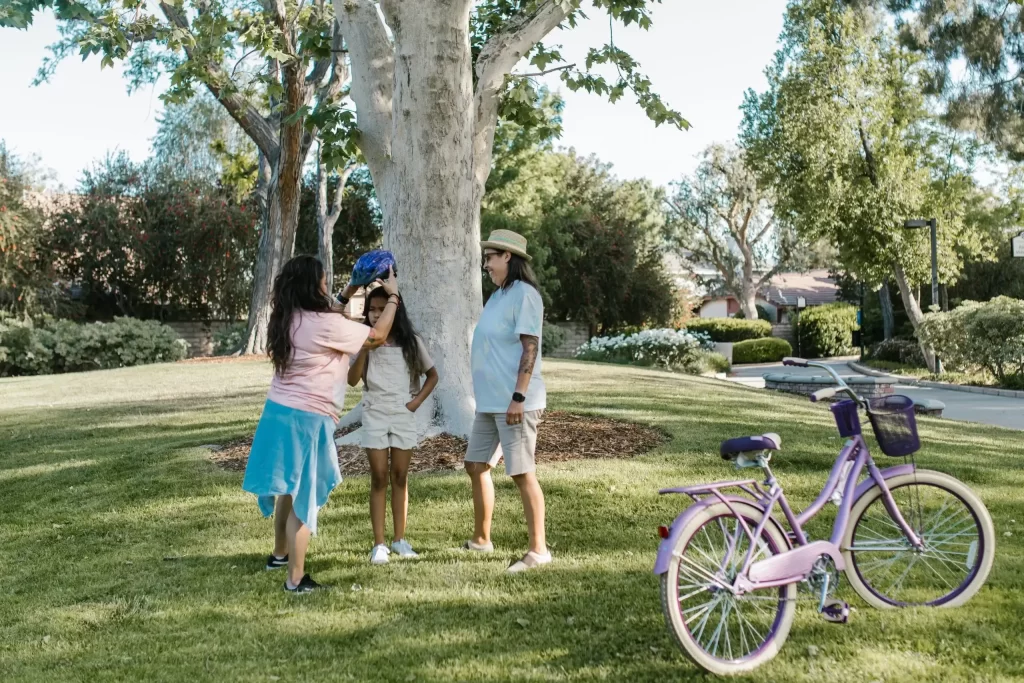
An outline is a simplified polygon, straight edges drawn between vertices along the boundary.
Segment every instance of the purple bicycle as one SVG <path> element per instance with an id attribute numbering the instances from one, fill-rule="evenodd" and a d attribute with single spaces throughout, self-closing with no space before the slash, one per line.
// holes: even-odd
<path id="1" fill-rule="evenodd" d="M 794 619 L 798 588 L 810 593 L 820 612 L 829 622 L 846 623 L 850 608 L 833 597 L 842 571 L 859 597 L 878 609 L 915 606 L 956 607 L 970 599 L 985 582 L 993 563 L 996 536 L 991 518 L 980 498 L 963 483 L 946 474 L 918 468 L 913 461 L 879 470 L 862 436 L 859 408 L 865 409 L 883 454 L 906 458 L 920 448 L 912 399 L 898 394 L 864 401 L 828 365 L 787 357 L 784 365 L 821 368 L 829 373 L 838 385 L 817 391 L 810 397 L 814 403 L 845 392 L 851 398 L 830 405 L 841 435 L 848 438 L 834 464 L 825 487 L 813 503 L 799 514 L 794 512 L 769 466 L 772 452 L 780 449 L 781 439 L 775 434 L 732 439 L 721 444 L 720 455 L 740 468 L 760 468 L 766 477 L 762 483 L 749 479 L 661 490 L 661 494 L 682 493 L 696 501 L 668 526 L 663 528 L 654 572 L 661 576 L 663 608 L 669 628 L 686 655 L 710 673 L 726 675 L 749 671 L 773 658 L 784 644 Z M 830 540 L 809 540 L 803 527 L 830 502 L 839 506 Z"/>

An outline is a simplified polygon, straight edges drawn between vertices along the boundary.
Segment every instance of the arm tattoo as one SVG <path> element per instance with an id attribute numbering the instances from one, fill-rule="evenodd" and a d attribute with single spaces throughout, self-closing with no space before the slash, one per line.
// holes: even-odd
<path id="1" fill-rule="evenodd" d="M 532 375 L 536 362 L 538 351 L 538 337 L 523 335 L 522 338 L 523 351 L 520 362 L 519 369 L 520 374 Z"/>

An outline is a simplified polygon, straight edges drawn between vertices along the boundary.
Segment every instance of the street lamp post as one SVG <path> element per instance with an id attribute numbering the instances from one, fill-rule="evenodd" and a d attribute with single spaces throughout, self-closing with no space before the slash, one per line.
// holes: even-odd
<path id="1" fill-rule="evenodd" d="M 937 261 L 937 219 L 932 218 L 927 220 L 917 219 L 909 220 L 905 221 L 904 226 L 907 229 L 913 229 L 930 228 L 931 254 L 931 301 L 932 305 L 939 305 L 939 291 Z M 942 369 L 941 362 L 936 354 L 936 373 L 941 373 Z"/>

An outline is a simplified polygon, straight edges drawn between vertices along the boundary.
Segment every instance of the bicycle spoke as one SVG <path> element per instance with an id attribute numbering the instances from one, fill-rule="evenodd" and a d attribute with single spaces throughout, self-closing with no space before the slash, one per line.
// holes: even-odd
<path id="1" fill-rule="evenodd" d="M 753 542 L 743 525 L 735 517 L 724 515 L 707 522 L 696 530 L 684 549 L 676 556 L 677 585 L 674 597 L 689 638 L 710 656 L 731 661 L 739 660 L 757 653 L 772 635 L 775 622 L 787 603 L 780 588 L 765 589 L 736 596 L 730 587 L 749 554 L 753 562 L 773 556 L 775 552 L 765 536 Z M 751 533 L 757 528 L 757 521 L 745 520 Z"/>
<path id="2" fill-rule="evenodd" d="M 976 554 L 980 531 L 972 510 L 959 497 L 939 485 L 915 483 L 902 486 L 893 492 L 904 518 L 924 544 L 918 548 L 909 543 L 900 527 L 887 512 L 881 497 L 875 499 L 857 522 L 849 550 L 853 554 L 855 569 L 861 578 L 876 594 L 895 604 L 929 604 L 948 596 L 970 580 L 976 561 L 968 562 Z"/>

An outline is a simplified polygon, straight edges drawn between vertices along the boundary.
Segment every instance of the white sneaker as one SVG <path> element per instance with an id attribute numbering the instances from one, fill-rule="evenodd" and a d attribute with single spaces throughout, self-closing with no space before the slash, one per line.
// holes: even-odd
<path id="1" fill-rule="evenodd" d="M 471 540 L 467 540 L 462 547 L 463 550 L 479 553 L 493 553 L 494 549 L 492 541 L 485 544 L 476 544 Z"/>
<path id="2" fill-rule="evenodd" d="M 401 539 L 393 542 L 391 546 L 391 551 L 398 555 L 399 557 L 413 559 L 419 557 L 418 553 L 415 552 L 407 540 Z"/>
<path id="3" fill-rule="evenodd" d="M 519 573 L 551 563 L 553 559 L 549 551 L 543 555 L 530 551 L 519 560 L 511 564 L 507 571 L 510 573 Z"/>
<path id="4" fill-rule="evenodd" d="M 370 563 L 374 565 L 381 565 L 389 563 L 389 557 L 390 552 L 386 545 L 380 544 L 373 547 L 370 558 Z"/>

